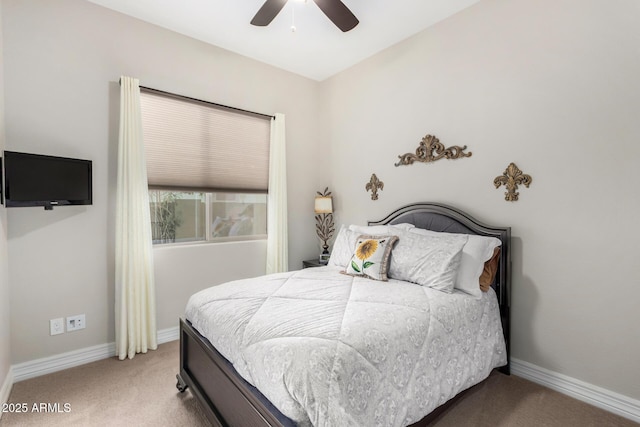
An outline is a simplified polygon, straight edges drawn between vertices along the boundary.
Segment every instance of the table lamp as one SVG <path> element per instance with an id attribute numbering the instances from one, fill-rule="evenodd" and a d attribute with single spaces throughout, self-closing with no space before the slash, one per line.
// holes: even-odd
<path id="1" fill-rule="evenodd" d="M 322 265 L 327 263 L 330 255 L 328 249 L 329 246 L 327 242 L 331 239 L 335 230 L 333 219 L 333 207 L 331 193 L 326 187 L 323 193 L 317 192 L 315 199 L 314 208 L 316 223 L 316 232 L 318 237 L 323 243 L 322 247 L 323 249 L 319 257 L 319 261 Z"/>

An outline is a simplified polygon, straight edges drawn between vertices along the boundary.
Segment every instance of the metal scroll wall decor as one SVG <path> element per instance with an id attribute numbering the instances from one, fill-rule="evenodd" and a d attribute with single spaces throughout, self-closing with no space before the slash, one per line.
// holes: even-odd
<path id="1" fill-rule="evenodd" d="M 370 191 L 372 192 L 371 196 L 371 200 L 378 200 L 378 190 L 383 190 L 384 186 L 383 182 L 379 180 L 375 173 L 371 175 L 371 177 L 369 182 L 366 184 L 365 188 L 367 192 Z"/>
<path id="2" fill-rule="evenodd" d="M 523 185 L 528 188 L 532 181 L 532 177 L 530 175 L 524 174 L 512 161 L 502 175 L 495 178 L 494 183 L 495 187 L 498 188 L 502 185 L 506 186 L 505 199 L 507 201 L 518 201 L 519 196 L 518 187 L 519 185 Z"/>
<path id="3" fill-rule="evenodd" d="M 426 135 L 422 140 L 416 150 L 415 154 L 411 153 L 407 153 L 399 156 L 400 160 L 395 166 L 406 165 L 411 165 L 416 161 L 425 163 L 434 162 L 443 158 L 450 159 L 457 159 L 463 157 L 469 157 L 473 154 L 471 152 L 467 153 L 463 151 L 467 149 L 466 145 L 462 147 L 458 146 L 445 147 L 439 140 L 439 139 L 432 135 Z"/>

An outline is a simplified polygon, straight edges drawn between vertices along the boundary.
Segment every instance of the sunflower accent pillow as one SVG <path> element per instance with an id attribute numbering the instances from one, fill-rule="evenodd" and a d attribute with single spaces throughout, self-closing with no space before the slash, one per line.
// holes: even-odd
<path id="1" fill-rule="evenodd" d="M 388 281 L 387 272 L 392 248 L 398 240 L 398 236 L 380 236 L 360 235 L 356 240 L 355 249 L 350 261 L 347 265 L 345 273 L 350 275 L 365 276 L 375 280 Z"/>

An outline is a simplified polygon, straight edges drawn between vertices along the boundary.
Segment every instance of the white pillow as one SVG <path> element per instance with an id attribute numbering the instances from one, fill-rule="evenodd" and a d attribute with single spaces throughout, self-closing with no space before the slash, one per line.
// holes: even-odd
<path id="1" fill-rule="evenodd" d="M 396 230 L 399 240 L 393 249 L 388 273 L 388 277 L 415 283 L 450 293 L 454 288 L 456 277 L 462 254 L 462 249 L 469 239 L 464 235 L 453 235 L 444 233 L 437 236 L 431 236 L 415 233 L 410 230 Z"/>
<path id="2" fill-rule="evenodd" d="M 363 226 L 355 225 L 351 225 L 348 227 L 350 231 L 353 231 L 362 234 L 374 235 L 381 234 L 393 234 L 397 229 L 404 230 L 408 230 L 416 227 L 412 224 L 406 223 L 401 223 L 403 224 L 383 225 Z"/>
<path id="3" fill-rule="evenodd" d="M 351 230 L 350 230 L 342 224 L 334 242 L 328 265 L 331 266 L 346 267 L 349 263 L 353 254 L 353 249 L 355 246 L 357 238 L 362 234 Z"/>
<path id="4" fill-rule="evenodd" d="M 350 262 L 357 238 L 361 235 L 375 235 L 396 234 L 395 230 L 407 230 L 414 227 L 414 224 L 402 223 L 404 224 L 390 225 L 362 226 L 354 225 L 346 226 L 342 224 L 334 242 L 328 265 L 333 266 L 346 267 Z"/>
<path id="5" fill-rule="evenodd" d="M 459 236 L 468 236 L 468 240 L 462 250 L 461 260 L 458 273 L 456 277 L 454 288 L 474 296 L 479 299 L 483 295 L 480 288 L 479 279 L 483 271 L 484 263 L 489 260 L 493 256 L 495 248 L 501 245 L 501 240 L 494 237 L 485 236 L 435 232 L 435 231 L 416 228 L 412 228 L 410 232 L 416 234 L 428 236 L 450 235 Z"/>

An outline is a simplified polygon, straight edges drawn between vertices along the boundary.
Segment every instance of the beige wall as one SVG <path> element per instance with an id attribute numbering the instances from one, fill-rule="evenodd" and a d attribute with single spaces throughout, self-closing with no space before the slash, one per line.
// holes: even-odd
<path id="1" fill-rule="evenodd" d="M 636 399 L 640 398 L 638 304 L 640 300 L 640 229 L 636 226 L 640 213 L 638 161 L 640 157 L 640 65 L 640 8 L 637 1 L 525 0 L 482 0 L 478 4 L 322 83 L 325 122 L 323 139 L 332 143 L 332 182 L 340 209 L 337 222 L 359 222 L 380 218 L 401 205 L 419 201 L 438 201 L 461 207 L 486 223 L 512 226 L 513 248 L 512 348 L 514 357 Z M 414 151 L 426 133 L 436 134 L 445 145 L 468 145 L 473 157 L 394 168 L 398 155 Z M 509 203 L 503 200 L 504 187 L 496 191 L 492 182 L 512 161 L 534 178 L 531 187 L 520 190 L 520 201 Z M 379 201 L 373 202 L 363 188 L 373 172 L 385 183 Z"/>
<path id="2" fill-rule="evenodd" d="M 0 404 L 4 403 L 3 399 L 9 396 L 3 396 L 3 388 L 10 370 L 11 361 L 10 356 L 10 328 L 9 323 L 10 319 L 9 308 L 9 292 L 7 250 L 7 232 L 6 211 L 4 206 L 0 206 Z M 0 154 L 4 148 L 5 143 L 4 102 L 4 92 L 3 61 L 2 55 L 0 55 Z M 2 30 L 2 6 L 0 3 L 0 52 L 3 47 Z M 2 173 L 0 170 L 0 177 Z"/>
<path id="3" fill-rule="evenodd" d="M 286 114 L 290 182 L 295 183 L 289 187 L 290 247 L 290 265 L 297 268 L 303 259 L 316 255 L 312 205 L 314 192 L 327 184 L 313 166 L 320 157 L 317 82 L 295 75 L 131 18 L 82 0 L 8 0 L 3 2 L 5 46 L 4 51 L 7 149 L 93 159 L 94 201 L 93 206 L 57 208 L 47 213 L 41 208 L 8 208 L 8 240 L 11 292 L 11 360 L 14 364 L 113 341 L 114 209 L 120 75 L 139 77 L 142 85 L 268 114 L 279 112 Z M 264 274 L 265 242 L 238 243 L 157 249 L 155 265 L 159 330 L 176 326 L 189 295 L 200 289 L 231 279 Z M 86 313 L 87 329 L 51 337 L 48 332 L 48 319 Z"/>

